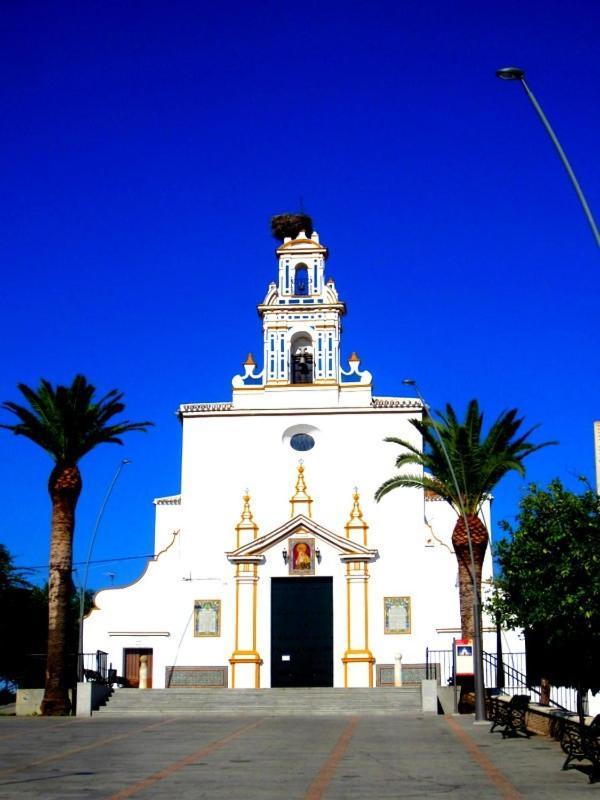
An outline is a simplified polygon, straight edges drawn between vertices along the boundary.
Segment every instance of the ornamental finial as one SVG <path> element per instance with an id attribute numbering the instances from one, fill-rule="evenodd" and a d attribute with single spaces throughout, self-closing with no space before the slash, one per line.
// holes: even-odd
<path id="1" fill-rule="evenodd" d="M 253 518 L 253 514 L 250 507 L 251 496 L 246 488 L 243 498 L 243 508 L 240 520 L 236 527 L 237 537 L 238 541 L 237 546 L 256 538 L 258 533 L 258 527 Z"/>
<path id="2" fill-rule="evenodd" d="M 308 494 L 304 474 L 304 469 L 303 462 L 301 459 L 297 468 L 297 479 L 295 489 L 297 490 L 290 500 L 291 506 L 291 516 L 292 518 L 300 514 L 304 514 L 310 518 L 312 517 L 312 499 Z"/>
<path id="3" fill-rule="evenodd" d="M 357 487 L 353 488 L 353 505 L 350 513 L 350 517 L 345 527 L 346 538 L 351 539 L 362 532 L 363 536 L 363 544 L 367 546 L 367 532 L 369 527 L 363 518 L 363 513 L 360 504 L 360 495 Z"/>

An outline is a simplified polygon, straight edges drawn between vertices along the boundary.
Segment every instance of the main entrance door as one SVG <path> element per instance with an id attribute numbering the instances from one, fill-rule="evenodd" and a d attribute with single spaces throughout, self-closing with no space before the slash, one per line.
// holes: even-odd
<path id="1" fill-rule="evenodd" d="M 332 578 L 322 577 L 306 578 L 273 578 L 271 584 L 271 687 L 333 687 L 333 611 Z"/>

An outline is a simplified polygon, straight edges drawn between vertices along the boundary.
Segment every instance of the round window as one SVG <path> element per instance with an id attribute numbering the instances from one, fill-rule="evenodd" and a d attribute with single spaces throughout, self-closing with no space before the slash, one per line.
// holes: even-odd
<path id="1" fill-rule="evenodd" d="M 295 433 L 290 439 L 290 444 L 292 448 L 298 451 L 307 451 L 313 448 L 315 444 L 315 440 L 310 434 L 304 433 Z"/>

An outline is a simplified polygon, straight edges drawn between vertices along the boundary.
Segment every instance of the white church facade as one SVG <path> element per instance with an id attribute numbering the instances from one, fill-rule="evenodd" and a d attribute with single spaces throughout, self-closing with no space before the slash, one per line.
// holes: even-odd
<path id="1" fill-rule="evenodd" d="M 213 687 L 248 688 L 298 686 L 370 687 L 393 685 L 394 665 L 401 656 L 405 681 L 424 678 L 425 648 L 447 649 L 460 632 L 456 561 L 450 542 L 455 516 L 446 503 L 427 498 L 420 489 L 396 490 L 376 504 L 374 490 L 392 474 L 396 451 L 383 438 L 393 435 L 419 444 L 419 435 L 408 420 L 422 416 L 422 403 L 410 397 L 377 397 L 372 394 L 372 379 L 354 353 L 345 367 L 339 355 L 345 306 L 325 272 L 328 253 L 316 233 L 300 233 L 277 248 L 278 276 L 258 308 L 263 326 L 264 350 L 260 367 L 249 355 L 242 374 L 234 377 L 230 401 L 181 405 L 182 439 L 181 494 L 156 499 L 155 555 L 138 581 L 129 586 L 100 591 L 84 625 L 84 652 L 105 651 L 114 668 L 136 687 L 142 662 L 151 687 Z M 488 552 L 483 579 L 491 577 L 491 559 Z M 489 505 L 483 511 L 489 527 Z"/>

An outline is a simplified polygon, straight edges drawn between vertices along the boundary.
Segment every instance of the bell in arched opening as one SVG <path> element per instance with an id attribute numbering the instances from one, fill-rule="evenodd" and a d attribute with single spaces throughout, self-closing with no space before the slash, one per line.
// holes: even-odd
<path id="1" fill-rule="evenodd" d="M 301 336 L 292 341 L 291 362 L 291 378 L 290 382 L 293 384 L 309 384 L 313 383 L 314 377 L 314 365 L 312 341 L 308 336 Z"/>
<path id="2" fill-rule="evenodd" d="M 304 296 L 308 295 L 308 271 L 306 265 L 300 264 L 295 268 L 294 283 L 294 294 L 297 296 Z"/>

